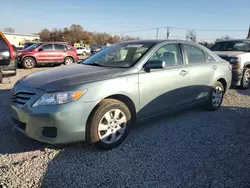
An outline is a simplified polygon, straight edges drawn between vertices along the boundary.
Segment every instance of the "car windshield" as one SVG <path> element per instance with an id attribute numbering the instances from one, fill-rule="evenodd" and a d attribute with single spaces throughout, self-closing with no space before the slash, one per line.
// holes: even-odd
<path id="1" fill-rule="evenodd" d="M 137 42 L 128 42 L 124 43 L 121 43 L 110 46 L 103 49 L 83 61 L 83 64 L 111 67 L 116 67 L 127 68 L 132 66 L 144 55 L 146 51 L 150 49 L 155 43 L 149 42 L 141 42 L 143 43 Z"/>
<path id="2" fill-rule="evenodd" d="M 34 44 L 24 49 L 27 50 L 33 50 L 42 44 L 43 43 L 38 43 Z"/>
<path id="3" fill-rule="evenodd" d="M 214 51 L 249 51 L 250 49 L 250 42 L 248 41 L 224 41 L 222 42 L 218 42 L 211 47 L 211 50 Z"/>

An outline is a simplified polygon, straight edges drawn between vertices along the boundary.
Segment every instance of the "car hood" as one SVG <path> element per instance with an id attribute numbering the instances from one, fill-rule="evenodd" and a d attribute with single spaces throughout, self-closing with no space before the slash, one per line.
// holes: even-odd
<path id="1" fill-rule="evenodd" d="M 79 64 L 75 64 L 77 65 L 73 65 L 63 66 L 59 67 L 34 73 L 24 78 L 24 79 L 19 83 L 25 87 L 33 88 L 37 89 L 41 89 L 47 92 L 60 91 L 68 90 L 74 86 L 86 83 L 100 80 L 105 79 L 117 77 L 124 70 L 121 68 L 115 68 L 95 66 Z"/>
<path id="2" fill-rule="evenodd" d="M 213 51 L 219 56 L 224 56 L 233 57 L 237 57 L 241 55 L 242 54 L 246 53 L 246 52 L 232 51 Z"/>
<path id="3" fill-rule="evenodd" d="M 24 50 L 17 50 L 18 55 L 22 55 L 20 54 L 27 52 L 32 52 L 29 50 L 22 49 Z"/>

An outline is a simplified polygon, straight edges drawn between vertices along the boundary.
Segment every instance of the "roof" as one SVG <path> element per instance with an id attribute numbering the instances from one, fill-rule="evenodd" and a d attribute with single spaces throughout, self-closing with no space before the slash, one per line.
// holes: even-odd
<path id="1" fill-rule="evenodd" d="M 170 42 L 179 43 L 194 44 L 198 45 L 198 43 L 193 42 L 185 40 L 169 39 L 152 39 L 150 40 L 136 40 L 121 42 L 124 43 L 153 43 L 155 44 L 165 42 Z"/>
<path id="2" fill-rule="evenodd" d="M 149 39 L 145 40 L 138 40 L 124 41 L 123 43 L 129 42 L 130 43 L 158 43 L 166 41 L 177 41 L 175 40 L 170 40 L 164 39 L 166 40 L 162 39 Z"/>
<path id="3" fill-rule="evenodd" d="M 225 40 L 221 40 L 217 42 L 224 42 L 237 41 L 249 41 L 250 43 L 250 39 L 229 39 Z"/>
<path id="4" fill-rule="evenodd" d="M 5 35 L 11 35 L 20 36 L 24 36 L 37 37 L 41 37 L 38 35 L 29 34 L 17 33 L 3 32 L 1 32 Z"/>

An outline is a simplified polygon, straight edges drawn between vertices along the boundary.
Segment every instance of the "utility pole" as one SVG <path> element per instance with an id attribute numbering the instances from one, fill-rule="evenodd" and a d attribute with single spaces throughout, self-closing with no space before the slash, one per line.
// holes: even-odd
<path id="1" fill-rule="evenodd" d="M 248 32 L 247 39 L 250 39 L 250 25 L 249 27 L 249 31 Z"/>
<path id="2" fill-rule="evenodd" d="M 170 34 L 170 30 L 168 26 L 167 31 L 167 39 L 169 39 Z"/>
<path id="3" fill-rule="evenodd" d="M 160 28 L 156 28 L 156 39 L 158 39 L 159 29 Z"/>

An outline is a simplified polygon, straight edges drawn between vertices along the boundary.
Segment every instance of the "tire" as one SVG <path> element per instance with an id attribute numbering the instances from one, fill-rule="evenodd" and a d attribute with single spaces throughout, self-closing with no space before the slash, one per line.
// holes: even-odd
<path id="1" fill-rule="evenodd" d="M 22 62 L 22 67 L 26 69 L 31 69 L 35 67 L 36 65 L 36 61 L 31 57 L 25 57 Z"/>
<path id="2" fill-rule="evenodd" d="M 248 68 L 247 67 L 244 71 L 242 80 L 241 81 L 241 89 L 248 89 L 250 84 L 250 69 Z"/>
<path id="3" fill-rule="evenodd" d="M 0 71 L 0 83 L 2 83 L 3 79 L 3 77 Z"/>
<path id="4" fill-rule="evenodd" d="M 205 105 L 205 109 L 210 111 L 214 111 L 220 108 L 221 104 L 222 104 L 225 92 L 225 89 L 222 83 L 218 81 L 214 84 L 214 85 L 210 92 L 208 101 L 207 101 Z"/>
<path id="5" fill-rule="evenodd" d="M 69 65 L 74 63 L 74 59 L 71 57 L 66 57 L 64 61 L 65 66 L 66 65 Z"/>
<path id="6" fill-rule="evenodd" d="M 100 103 L 90 116 L 86 128 L 86 140 L 88 143 L 96 148 L 105 150 L 112 149 L 120 145 L 126 137 L 131 127 L 131 114 L 129 108 L 125 104 L 120 101 L 113 99 L 105 99 Z M 120 124 L 115 121 L 125 122 Z M 110 122 L 109 124 L 106 117 L 110 117 L 108 118 Z M 120 118 L 113 117 L 115 116 Z M 101 125 L 102 122 L 102 127 Z"/>
<path id="7" fill-rule="evenodd" d="M 85 56 L 86 56 L 86 52 L 83 52 L 82 55 Z"/>

